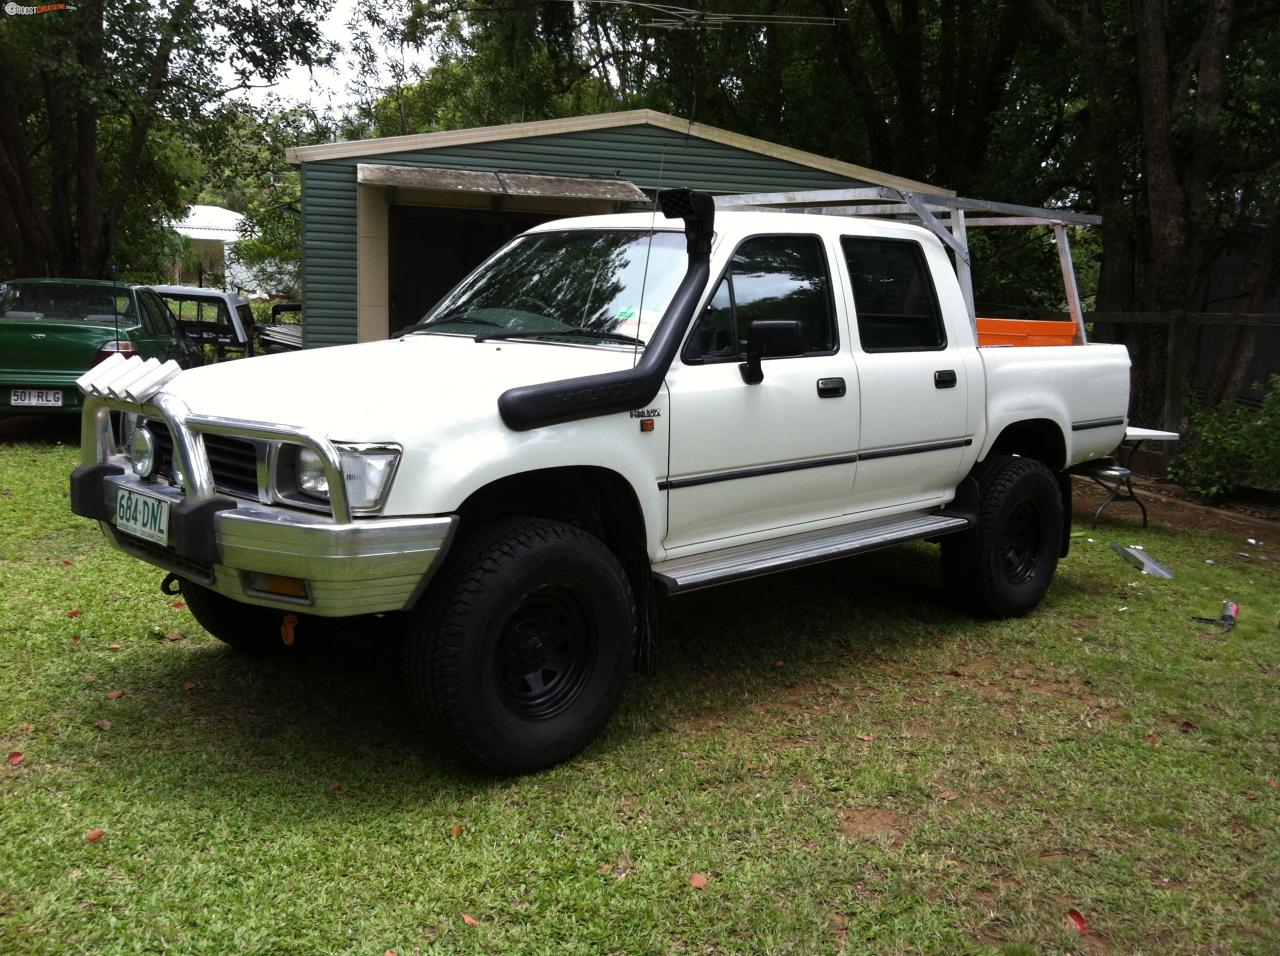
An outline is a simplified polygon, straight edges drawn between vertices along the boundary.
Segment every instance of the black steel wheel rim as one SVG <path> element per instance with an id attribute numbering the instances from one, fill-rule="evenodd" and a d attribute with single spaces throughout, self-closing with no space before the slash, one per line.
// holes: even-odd
<path id="1" fill-rule="evenodd" d="M 597 653 L 597 636 L 592 616 L 583 601 L 569 589 L 545 586 L 524 597 L 506 620 L 498 639 L 494 664 L 495 685 L 503 705 L 513 714 L 526 720 L 547 720 L 562 714 L 576 701 L 589 679 Z"/>
<path id="2" fill-rule="evenodd" d="M 1023 584 L 1034 575 L 1042 549 L 1044 538 L 1040 510 L 1031 500 L 1022 500 L 1017 503 L 1010 513 L 1006 524 L 1001 553 L 1002 570 L 1007 581 L 1016 585 Z"/>

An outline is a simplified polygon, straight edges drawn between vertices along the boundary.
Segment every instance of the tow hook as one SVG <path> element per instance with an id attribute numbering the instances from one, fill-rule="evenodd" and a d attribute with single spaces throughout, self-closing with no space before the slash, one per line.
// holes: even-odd
<path id="1" fill-rule="evenodd" d="M 181 594 L 180 578 L 175 574 L 169 572 L 160 584 L 160 589 L 164 594 L 172 596 Z"/>
<path id="2" fill-rule="evenodd" d="M 284 615 L 281 622 L 281 627 L 280 631 L 283 644 L 288 647 L 294 646 L 295 638 L 295 630 L 298 624 L 298 618 L 296 614 L 289 613 Z"/>

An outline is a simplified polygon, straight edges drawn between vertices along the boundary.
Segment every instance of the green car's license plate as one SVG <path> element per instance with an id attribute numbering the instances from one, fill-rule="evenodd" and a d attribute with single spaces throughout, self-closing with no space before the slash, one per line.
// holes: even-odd
<path id="1" fill-rule="evenodd" d="M 116 507 L 116 526 L 119 530 L 162 545 L 167 545 L 170 504 L 167 500 L 142 493 L 122 486 L 118 491 Z"/>
<path id="2" fill-rule="evenodd" d="M 10 405 L 17 407 L 27 406 L 38 407 L 61 407 L 63 403 L 63 394 L 61 390 L 53 389 L 13 388 L 10 392 Z"/>

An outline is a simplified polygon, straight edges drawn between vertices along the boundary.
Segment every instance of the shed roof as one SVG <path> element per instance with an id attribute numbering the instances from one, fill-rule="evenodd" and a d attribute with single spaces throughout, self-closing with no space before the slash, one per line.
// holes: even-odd
<path id="1" fill-rule="evenodd" d="M 412 152 L 631 126 L 651 126 L 875 185 L 945 194 L 950 192 L 938 187 L 707 125 L 696 123 L 665 113 L 644 109 L 510 124 L 296 147 L 286 150 L 286 160 L 294 165 L 323 160 L 348 159 Z"/>

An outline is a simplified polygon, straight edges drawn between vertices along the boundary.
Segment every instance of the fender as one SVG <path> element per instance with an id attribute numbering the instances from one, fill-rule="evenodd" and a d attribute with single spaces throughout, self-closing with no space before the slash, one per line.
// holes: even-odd
<path id="1" fill-rule="evenodd" d="M 574 420 L 631 410 L 649 405 L 659 391 L 678 349 L 684 332 L 708 280 L 714 221 L 714 203 L 710 195 L 683 188 L 659 191 L 658 202 L 666 219 L 684 219 L 688 259 L 688 268 L 640 361 L 632 369 L 512 388 L 498 398 L 498 411 L 507 427 L 519 432 Z"/>

